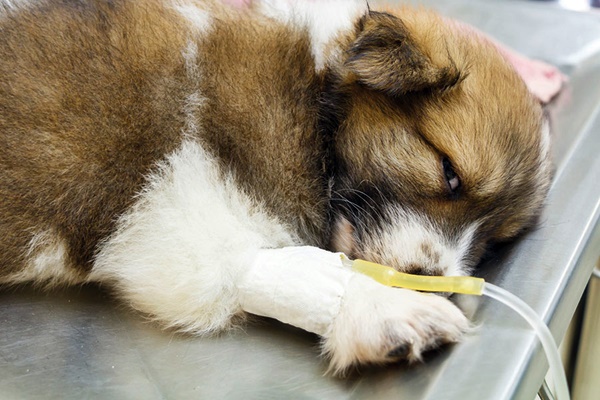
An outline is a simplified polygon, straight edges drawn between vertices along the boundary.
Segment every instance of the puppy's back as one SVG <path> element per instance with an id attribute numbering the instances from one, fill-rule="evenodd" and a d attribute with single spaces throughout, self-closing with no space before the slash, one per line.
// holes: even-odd
<path id="1" fill-rule="evenodd" d="M 0 197 L 0 274 L 6 282 L 43 247 L 62 255 L 56 264 L 65 265 L 68 280 L 79 281 L 91 267 L 99 243 L 114 231 L 116 220 L 133 204 L 151 170 L 186 139 L 198 140 L 238 177 L 240 184 L 264 201 L 270 210 L 315 238 L 325 223 L 325 202 L 316 210 L 314 205 L 324 193 L 325 183 L 318 179 L 321 173 L 320 146 L 315 131 L 314 103 L 318 84 L 312 67 L 305 68 L 309 50 L 305 33 L 285 31 L 284 26 L 251 21 L 248 15 L 218 8 L 210 2 L 194 2 L 187 6 L 152 0 L 90 1 L 44 1 L 17 8 L 5 6 L 1 16 L 0 67 Z M 298 173 L 294 179 L 280 179 L 284 171 Z M 305 142 L 305 151 L 297 147 L 298 142 Z M 303 110 L 313 112 L 312 119 Z"/>

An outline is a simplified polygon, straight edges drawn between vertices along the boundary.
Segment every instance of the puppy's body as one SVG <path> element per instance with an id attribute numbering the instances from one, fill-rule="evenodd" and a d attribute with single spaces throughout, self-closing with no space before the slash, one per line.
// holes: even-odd
<path id="1" fill-rule="evenodd" d="M 243 274 L 270 249 L 303 245 L 318 246 L 428 274 L 464 274 L 475 264 L 489 241 L 510 239 L 533 220 L 547 189 L 547 152 L 539 107 L 516 76 L 489 44 L 452 29 L 430 13 L 404 10 L 400 16 L 366 10 L 357 2 L 310 3 L 268 2 L 242 12 L 210 1 L 108 0 L 77 1 L 1 2 L 0 30 L 0 283 L 32 281 L 48 285 L 92 281 L 114 285 L 129 304 L 167 326 L 201 334 L 221 330 L 244 313 Z M 332 326 L 321 333 L 338 369 L 360 362 L 379 362 L 403 357 L 418 358 L 421 351 L 439 342 L 455 340 L 467 324 L 461 313 L 445 299 L 374 286 L 367 278 L 359 277 L 345 283 L 346 299 L 336 303 Z M 370 324 L 356 323 L 367 314 Z"/>

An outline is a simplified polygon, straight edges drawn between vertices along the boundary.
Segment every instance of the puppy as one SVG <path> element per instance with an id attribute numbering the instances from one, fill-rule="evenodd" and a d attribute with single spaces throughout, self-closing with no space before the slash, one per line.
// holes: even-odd
<path id="1" fill-rule="evenodd" d="M 111 287 L 127 303 L 163 326 L 195 334 L 211 334 L 241 322 L 249 313 L 272 317 L 321 335 L 334 372 L 341 373 L 353 365 L 419 359 L 423 351 L 459 339 L 469 323 L 460 311 L 444 297 L 385 287 L 360 274 L 342 268 L 338 252 L 392 266 L 402 271 L 431 275 L 462 275 L 470 273 L 490 243 L 511 239 L 533 223 L 547 191 L 549 178 L 549 134 L 540 106 L 492 44 L 425 10 L 370 10 L 364 2 L 342 1 L 317 2 L 263 1 L 241 10 L 210 0 L 2 0 L 0 12 L 0 283 L 7 285 L 30 281 L 44 287 L 95 282 Z"/>

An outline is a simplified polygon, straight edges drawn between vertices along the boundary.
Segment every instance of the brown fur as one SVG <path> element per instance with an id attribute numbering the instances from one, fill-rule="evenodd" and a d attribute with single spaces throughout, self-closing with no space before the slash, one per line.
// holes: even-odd
<path id="1" fill-rule="evenodd" d="M 89 268 L 99 243 L 111 233 L 116 220 L 132 203 L 154 165 L 180 144 L 184 121 L 181 105 L 187 95 L 198 89 L 207 99 L 207 114 L 199 119 L 205 130 L 200 135 L 225 165 L 231 166 L 247 190 L 259 194 L 273 212 L 295 225 L 301 225 L 312 234 L 305 239 L 314 244 L 324 243 L 327 201 L 312 201 L 323 198 L 327 184 L 323 176 L 322 145 L 315 129 L 319 81 L 311 67 L 306 34 L 288 31 L 276 24 L 268 25 L 239 16 L 235 25 L 220 23 L 199 45 L 202 50 L 199 61 L 204 79 L 201 83 L 187 81 L 180 51 L 185 46 L 186 26 L 180 18 L 154 1 L 98 1 L 83 5 L 66 1 L 45 3 L 2 21 L 2 38 L 0 46 L 0 128 L 2 143 L 0 150 L 0 237 L 0 264 L 2 273 L 7 275 L 19 268 L 33 235 L 51 228 L 67 240 L 73 265 Z M 313 142 L 306 152 L 298 152 L 297 142 Z M 270 155 L 274 153 L 282 155 L 275 162 Z M 298 113 L 288 114 L 288 109 L 297 109 Z"/>
<path id="2" fill-rule="evenodd" d="M 189 24 L 158 1 L 99 0 L 84 2 L 47 0 L 19 12 L 5 11 L 0 20 L 0 233 L 0 274 L 7 276 L 21 268 L 34 234 L 50 230 L 67 240 L 70 265 L 89 271 L 99 244 L 113 232 L 117 218 L 129 208 L 157 163 L 180 145 L 186 122 L 182 104 L 195 92 L 202 94 L 204 104 L 197 136 L 248 193 L 262 201 L 271 213 L 293 227 L 307 244 L 325 246 L 330 240 L 330 226 L 338 214 L 350 220 L 352 226 L 344 225 L 345 249 L 357 257 L 366 254 L 359 240 L 385 222 L 384 208 L 390 204 L 403 204 L 428 215 L 446 232 L 483 219 L 471 259 L 477 261 L 489 241 L 509 239 L 530 223 L 539 210 L 547 185 L 545 172 L 533 179 L 545 162 L 532 148 L 540 148 L 541 109 L 516 75 L 489 44 L 451 30 L 431 13 L 401 9 L 399 18 L 386 13 L 369 13 L 357 21 L 354 31 L 337 39 L 343 55 L 318 74 L 315 70 L 307 31 L 279 24 L 254 13 L 213 8 L 216 16 L 210 31 L 196 40 L 201 81 L 190 81 L 181 52 L 191 38 Z M 441 159 L 448 158 L 462 181 L 459 193 L 449 193 L 441 166 Z M 382 218 L 366 217 L 347 204 L 368 204 Z M 329 208 L 328 179 L 334 178 L 334 202 Z M 365 195 L 358 198 L 351 192 L 358 190 Z"/>
<path id="3" fill-rule="evenodd" d="M 199 66 L 202 71 L 203 81 L 200 90 L 207 99 L 202 125 L 205 131 L 202 135 L 211 149 L 227 167 L 232 169 L 245 189 L 262 200 L 273 213 L 290 225 L 297 227 L 304 240 L 313 245 L 325 245 L 327 238 L 327 181 L 325 173 L 324 140 L 317 130 L 318 102 L 323 78 L 315 74 L 307 32 L 291 30 L 287 27 L 257 17 L 251 20 L 242 18 L 233 23 L 217 23 L 210 34 L 199 45 L 203 49 Z"/>
<path id="4" fill-rule="evenodd" d="M 70 259 L 74 265 L 89 269 L 98 243 L 112 231 L 117 217 L 131 205 L 150 168 L 168 152 L 177 147 L 183 121 L 178 108 L 178 99 L 187 92 L 190 83 L 182 79 L 178 44 L 182 43 L 184 34 L 173 15 L 155 10 L 158 5 L 151 1 L 139 7 L 133 2 L 96 2 L 84 3 L 61 1 L 49 3 L 43 2 L 29 10 L 3 16 L 0 45 L 0 141 L 0 199 L 0 265 L 4 274 L 17 270 L 34 233 L 51 229 L 65 238 L 68 244 Z"/>

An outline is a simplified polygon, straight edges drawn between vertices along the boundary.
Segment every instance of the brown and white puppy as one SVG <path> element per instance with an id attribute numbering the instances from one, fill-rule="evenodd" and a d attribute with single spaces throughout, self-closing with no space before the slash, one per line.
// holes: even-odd
<path id="1" fill-rule="evenodd" d="M 539 104 L 491 44 L 426 11 L 404 8 L 393 12 L 369 10 L 363 2 L 263 1 L 244 11 L 203 0 L 1 0 L 0 9 L 0 283 L 32 282 L 49 286 L 96 281 L 113 287 L 128 304 L 165 326 L 201 335 L 226 329 L 249 313 L 271 316 L 319 334 L 337 372 L 356 364 L 420 358 L 421 351 L 459 338 L 469 322 L 447 298 L 380 286 L 370 279 L 341 268 L 338 255 L 317 247 L 394 266 L 400 270 L 425 274 L 460 275 L 469 273 L 491 242 L 509 240 L 534 222 L 548 187 L 548 132 Z"/>

